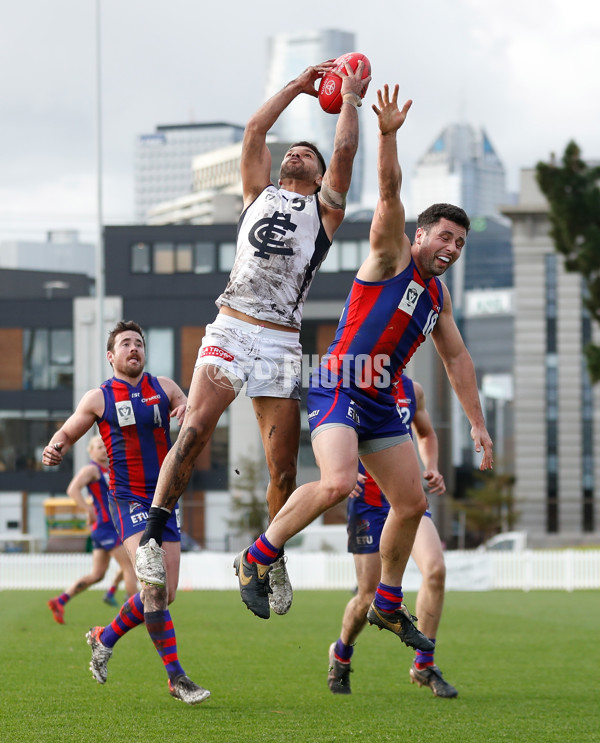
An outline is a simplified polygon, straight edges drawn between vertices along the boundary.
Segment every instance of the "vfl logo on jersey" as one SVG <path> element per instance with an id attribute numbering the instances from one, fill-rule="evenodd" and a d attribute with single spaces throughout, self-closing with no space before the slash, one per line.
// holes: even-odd
<path id="1" fill-rule="evenodd" d="M 121 402 L 116 402 L 115 407 L 119 426 L 123 427 L 131 425 L 135 425 L 136 422 L 132 404 L 128 401 Z"/>
<path id="2" fill-rule="evenodd" d="M 260 220 L 255 223 L 249 232 L 248 238 L 251 245 L 256 248 L 255 257 L 268 259 L 272 255 L 279 255 L 288 256 L 293 254 L 293 249 L 285 244 L 283 239 L 288 231 L 293 233 L 297 227 L 291 220 L 291 215 L 275 211 L 272 216 Z"/>
<path id="3" fill-rule="evenodd" d="M 398 307 L 401 310 L 412 316 L 418 302 L 420 296 L 425 288 L 413 280 L 412 279 L 406 290 Z"/>

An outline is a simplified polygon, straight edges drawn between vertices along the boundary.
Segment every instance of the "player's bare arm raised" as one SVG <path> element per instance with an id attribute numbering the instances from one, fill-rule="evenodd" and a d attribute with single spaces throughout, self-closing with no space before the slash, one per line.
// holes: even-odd
<path id="1" fill-rule="evenodd" d="M 398 159 L 396 137 L 397 132 L 405 122 L 407 114 L 412 104 L 412 100 L 407 100 L 401 110 L 398 106 L 398 85 L 395 86 L 391 97 L 388 84 L 382 90 L 377 91 L 378 105 L 373 105 L 373 110 L 377 113 L 379 129 L 378 166 L 378 176 L 379 196 L 371 226 L 370 237 L 370 253 L 357 275 L 360 280 L 375 281 L 393 276 L 407 264 L 410 259 L 410 242 L 405 233 L 405 212 L 400 196 L 402 173 Z"/>
<path id="2" fill-rule="evenodd" d="M 320 64 L 306 68 L 300 75 L 266 101 L 248 121 L 244 134 L 240 167 L 243 187 L 244 208 L 270 183 L 271 155 L 266 143 L 266 136 L 284 110 L 297 96 L 303 93 L 317 97 L 315 82 L 322 78 L 334 65 L 334 60 L 329 60 Z"/>

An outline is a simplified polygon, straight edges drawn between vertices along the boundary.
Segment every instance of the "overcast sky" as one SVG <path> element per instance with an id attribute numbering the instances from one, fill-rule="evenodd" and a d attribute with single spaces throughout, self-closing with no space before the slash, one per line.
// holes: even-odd
<path id="1" fill-rule="evenodd" d="M 520 170 L 563 150 L 570 139 L 575 139 L 588 159 L 600 158 L 600 7 L 585 0 L 434 0 L 408 3 L 403 0 L 347 0 L 325 3 L 264 2 L 260 0 L 163 0 L 101 0 L 103 186 L 105 223 L 116 224 L 133 220 L 133 146 L 137 134 L 152 132 L 157 124 L 221 121 L 242 124 L 263 101 L 266 70 L 266 39 L 275 33 L 335 28 L 356 33 L 356 49 L 370 57 L 374 78 L 359 116 L 367 152 L 366 173 L 368 192 L 373 193 L 376 139 L 375 116 L 370 109 L 378 86 L 399 82 L 401 99 L 413 98 L 414 104 L 398 139 L 408 198 L 414 164 L 446 125 L 462 120 L 484 127 L 506 168 L 509 190 L 517 190 Z M 0 126 L 0 240 L 43 236 L 48 228 L 79 228 L 88 239 L 94 238 L 97 210 L 95 0 L 0 0 Z"/>

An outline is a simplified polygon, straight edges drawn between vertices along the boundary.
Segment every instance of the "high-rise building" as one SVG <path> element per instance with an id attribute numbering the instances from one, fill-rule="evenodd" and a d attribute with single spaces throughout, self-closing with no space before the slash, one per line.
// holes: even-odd
<path id="1" fill-rule="evenodd" d="M 193 189 L 192 160 L 197 155 L 223 147 L 239 141 L 243 138 L 244 127 L 222 122 L 157 126 L 154 133 L 137 136 L 135 152 L 135 217 L 140 222 L 145 222 L 150 209 L 160 203 L 191 193 Z"/>
<path id="2" fill-rule="evenodd" d="M 507 203 L 504 166 L 495 151 L 488 136 L 483 128 L 463 123 L 448 125 L 417 163 L 411 189 L 411 211 L 415 216 L 432 203 L 447 202 L 460 206 L 472 217 L 499 216 L 501 206 Z"/>
<path id="3" fill-rule="evenodd" d="M 592 386 L 583 349 L 588 342 L 599 343 L 600 331 L 583 304 L 584 290 L 582 276 L 567 271 L 564 257 L 556 251 L 552 238 L 548 204 L 535 181 L 535 169 L 521 170 L 521 185 L 518 204 L 502 210 L 512 221 L 514 262 L 515 330 L 514 368 L 515 410 L 515 496 L 521 515 L 519 526 L 534 536 L 538 534 L 553 535 L 556 544 L 593 542 L 598 525 L 600 461 L 600 385 Z"/>
<path id="4" fill-rule="evenodd" d="M 320 30 L 301 33 L 278 34 L 269 39 L 268 54 L 268 66 L 265 98 L 268 99 L 301 73 L 305 68 L 352 51 L 357 51 L 354 33 L 337 30 Z M 320 107 L 316 99 L 307 95 L 300 95 L 281 114 L 272 132 L 282 141 L 294 142 L 300 140 L 307 140 L 315 143 L 328 163 L 332 153 L 337 116 L 325 113 Z M 363 145 L 359 145 L 359 149 L 354 163 L 351 187 L 347 199 L 349 204 L 359 204 L 361 200 L 363 176 Z"/>

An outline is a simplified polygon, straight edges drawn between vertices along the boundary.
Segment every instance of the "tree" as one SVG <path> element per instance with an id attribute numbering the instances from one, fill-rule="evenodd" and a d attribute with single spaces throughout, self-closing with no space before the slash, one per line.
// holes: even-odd
<path id="1" fill-rule="evenodd" d="M 493 471 L 480 472 L 476 471 L 474 475 L 476 486 L 466 491 L 464 500 L 454 502 L 455 508 L 465 514 L 466 522 L 466 530 L 480 543 L 502 531 L 512 531 L 518 521 L 520 514 L 515 508 L 514 490 L 515 476 L 508 474 L 499 474 Z"/>
<path id="2" fill-rule="evenodd" d="M 264 461 L 257 461 L 252 458 L 241 456 L 235 471 L 239 478 L 232 490 L 231 509 L 232 513 L 237 514 L 236 518 L 229 519 L 227 524 L 236 530 L 238 534 L 246 536 L 249 540 L 253 541 L 265 531 L 268 520 L 268 509 L 265 495 L 266 489 Z"/>
<path id="3" fill-rule="evenodd" d="M 552 159 L 550 163 L 539 162 L 536 169 L 537 181 L 549 204 L 550 210 L 551 234 L 557 251 L 565 256 L 565 266 L 568 271 L 581 273 L 584 284 L 584 304 L 593 319 L 600 323 L 600 187 L 600 167 L 590 165 L 583 161 L 577 144 L 572 140 L 566 147 L 560 167 Z M 594 384 L 600 380 L 600 347 L 590 343 L 584 349 L 591 378 Z"/>

